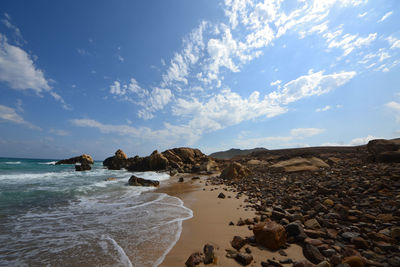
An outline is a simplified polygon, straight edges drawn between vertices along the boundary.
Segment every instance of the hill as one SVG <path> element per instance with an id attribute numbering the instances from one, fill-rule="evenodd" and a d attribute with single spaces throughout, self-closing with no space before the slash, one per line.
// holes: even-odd
<path id="1" fill-rule="evenodd" d="M 214 158 L 221 159 L 230 159 L 236 156 L 243 156 L 248 155 L 254 152 L 268 151 L 268 149 L 264 148 L 242 149 L 236 149 L 232 148 L 232 149 L 225 151 L 223 151 L 215 152 L 209 155 L 210 156 Z"/>

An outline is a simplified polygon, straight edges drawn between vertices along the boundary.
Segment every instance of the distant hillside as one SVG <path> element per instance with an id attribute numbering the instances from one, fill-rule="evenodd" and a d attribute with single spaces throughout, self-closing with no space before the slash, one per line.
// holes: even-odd
<path id="1" fill-rule="evenodd" d="M 236 156 L 241 156 L 248 155 L 254 152 L 266 151 L 269 149 L 263 148 L 245 149 L 244 150 L 238 149 L 233 149 L 232 147 L 232 149 L 225 151 L 215 152 L 209 155 L 210 156 L 219 159 L 230 159 Z"/>

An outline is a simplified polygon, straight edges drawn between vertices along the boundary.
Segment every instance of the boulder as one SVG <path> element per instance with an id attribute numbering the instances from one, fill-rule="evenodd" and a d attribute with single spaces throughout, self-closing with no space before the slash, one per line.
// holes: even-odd
<path id="1" fill-rule="evenodd" d="M 133 175 L 132 175 L 128 182 L 129 185 L 134 186 L 155 186 L 155 187 L 159 186 L 159 181 L 154 180 L 150 180 L 137 177 Z"/>
<path id="2" fill-rule="evenodd" d="M 203 261 L 201 253 L 197 252 L 193 253 L 192 253 L 185 263 L 186 266 L 189 267 L 193 267 L 199 264 Z"/>
<path id="3" fill-rule="evenodd" d="M 168 159 L 157 151 L 156 149 L 150 156 L 149 161 L 149 169 L 152 170 L 165 170 L 167 167 L 168 163 Z"/>
<path id="4" fill-rule="evenodd" d="M 104 160 L 103 162 L 103 166 L 106 166 L 108 169 L 113 170 L 119 170 L 123 168 L 126 168 L 127 164 L 127 155 L 120 149 L 118 149 L 115 153 L 115 155 Z"/>
<path id="5" fill-rule="evenodd" d="M 330 166 L 322 160 L 316 157 L 306 158 L 300 157 L 296 157 L 288 160 L 281 161 L 270 166 L 272 168 L 274 168 L 288 172 L 313 171 L 317 171 L 321 168 L 327 168 Z"/>
<path id="6" fill-rule="evenodd" d="M 82 164 L 84 163 L 89 164 L 93 164 L 94 162 L 91 156 L 87 154 L 83 154 L 83 155 L 62 160 L 56 162 L 55 165 L 66 164 L 74 164 L 78 163 Z"/>
<path id="7" fill-rule="evenodd" d="M 269 249 L 273 250 L 277 250 L 282 247 L 286 244 L 286 233 L 285 228 L 281 225 L 273 221 L 269 221 L 261 223 L 255 225 L 253 230 L 254 236 L 255 234 L 256 243 Z"/>
<path id="8" fill-rule="evenodd" d="M 91 168 L 90 164 L 89 164 L 85 162 L 84 162 L 80 164 L 76 164 L 75 166 L 75 170 L 78 171 L 84 171 L 91 170 Z"/>
<path id="9" fill-rule="evenodd" d="M 231 179 L 240 179 L 246 177 L 251 173 L 249 169 L 236 162 L 232 162 L 228 167 L 223 170 L 220 176 L 221 178 L 230 180 Z"/>

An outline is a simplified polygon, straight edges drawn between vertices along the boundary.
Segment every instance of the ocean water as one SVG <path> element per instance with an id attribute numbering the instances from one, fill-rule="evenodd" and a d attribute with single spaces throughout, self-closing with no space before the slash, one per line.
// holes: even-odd
<path id="1" fill-rule="evenodd" d="M 156 266 L 160 264 L 167 253 L 177 241 L 181 232 L 182 221 L 192 217 L 192 211 L 184 206 L 180 199 L 165 194 L 153 192 L 153 188 L 128 186 L 127 184 L 132 172 L 105 170 L 99 161 L 94 164 L 91 171 L 75 172 L 73 165 L 54 165 L 54 160 L 20 159 L 0 158 L 0 266 Z M 167 182 L 170 176 L 164 173 L 144 172 L 134 174 L 139 177 Z M 115 177 L 117 181 L 104 181 L 109 177 Z"/>

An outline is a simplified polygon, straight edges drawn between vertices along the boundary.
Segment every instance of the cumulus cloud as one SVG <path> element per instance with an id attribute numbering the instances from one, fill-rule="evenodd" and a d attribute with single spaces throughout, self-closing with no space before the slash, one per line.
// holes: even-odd
<path id="1" fill-rule="evenodd" d="M 0 105 L 0 121 L 23 125 L 29 128 L 36 130 L 41 130 L 40 127 L 37 126 L 27 121 L 20 115 L 19 115 L 15 109 L 2 105 Z"/>

